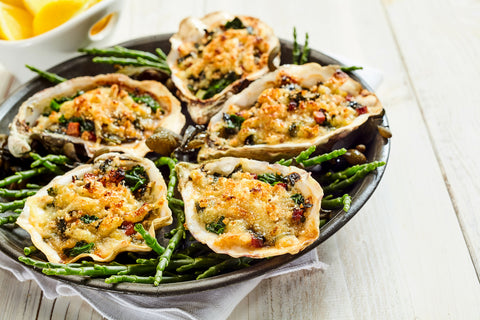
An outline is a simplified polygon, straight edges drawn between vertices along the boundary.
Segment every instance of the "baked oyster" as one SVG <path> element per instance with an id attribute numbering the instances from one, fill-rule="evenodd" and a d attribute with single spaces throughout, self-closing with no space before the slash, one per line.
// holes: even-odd
<path id="1" fill-rule="evenodd" d="M 315 241 L 319 235 L 319 218 L 320 204 L 323 194 L 321 187 L 307 172 L 301 169 L 241 158 L 227 157 L 199 164 L 180 163 L 175 167 L 179 178 L 179 188 L 185 204 L 185 213 L 186 227 L 197 240 L 209 246 L 213 251 L 236 257 L 244 256 L 256 258 L 262 258 L 285 254 L 296 254 Z"/>
<path id="2" fill-rule="evenodd" d="M 127 154 L 109 153 L 96 158 L 92 164 L 81 165 L 62 176 L 57 177 L 27 200 L 23 211 L 17 220 L 17 224 L 28 232 L 34 245 L 45 254 L 48 260 L 55 263 L 70 263 L 84 257 L 90 257 L 94 260 L 104 262 L 113 260 L 118 253 L 125 251 L 138 251 L 145 252 L 151 250 L 140 235 L 134 230 L 134 224 L 141 223 L 151 235 L 155 237 L 155 230 L 172 222 L 172 217 L 166 197 L 167 188 L 161 174 L 152 161 Z"/>
<path id="3" fill-rule="evenodd" d="M 226 156 L 245 157 L 268 161 L 295 156 L 312 145 L 323 146 L 344 137 L 361 126 L 371 117 L 382 113 L 383 107 L 375 95 L 364 88 L 335 65 L 324 66 L 314 63 L 301 65 L 285 65 L 255 81 L 246 89 L 226 101 L 221 111 L 212 118 L 208 127 L 206 144 L 199 150 L 198 161 Z"/>
<path id="4" fill-rule="evenodd" d="M 137 81 L 121 74 L 105 74 L 92 77 L 80 77 L 69 80 L 37 93 L 23 103 L 10 126 L 10 132 L 8 147 L 11 153 L 17 157 L 27 154 L 31 149 L 32 140 L 38 140 L 52 152 L 67 153 L 66 146 L 73 145 L 80 146 L 89 158 L 99 149 L 107 148 L 111 151 L 126 151 L 142 157 L 149 151 L 144 140 L 153 133 L 156 128 L 162 127 L 179 134 L 185 123 L 185 118 L 181 111 L 180 103 L 161 83 L 153 81 Z"/>
<path id="5" fill-rule="evenodd" d="M 269 71 L 269 67 L 276 68 L 280 62 L 280 44 L 272 29 L 257 18 L 246 16 L 236 16 L 223 12 L 213 12 L 200 19 L 190 17 L 185 19 L 180 23 L 178 32 L 171 37 L 171 50 L 168 55 L 167 62 L 172 72 L 172 80 L 178 90 L 178 96 L 187 103 L 189 113 L 194 122 L 201 124 L 207 123 L 211 116 L 217 112 L 225 100 L 232 94 L 239 92 L 251 82 Z"/>

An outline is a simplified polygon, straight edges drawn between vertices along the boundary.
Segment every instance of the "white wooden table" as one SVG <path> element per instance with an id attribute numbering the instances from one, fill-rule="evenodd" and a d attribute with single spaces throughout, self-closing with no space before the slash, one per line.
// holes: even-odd
<path id="1" fill-rule="evenodd" d="M 384 71 L 384 80 L 377 93 L 385 106 L 393 134 L 390 160 L 384 177 L 374 195 L 357 215 L 342 229 L 317 249 L 322 260 L 331 266 L 325 273 L 314 271 L 286 275 L 264 281 L 239 304 L 228 319 L 480 319 L 480 166 L 479 135 L 480 109 L 480 2 L 473 0 L 450 1 L 444 0 L 321 0 L 295 1 L 273 0 L 254 1 L 186 0 L 167 1 L 155 0 L 129 1 L 127 13 L 111 43 L 151 34 L 174 32 L 182 18 L 190 15 L 199 16 L 220 9 L 259 17 L 273 27 L 279 37 L 289 39 L 294 25 L 300 36 L 309 31 L 311 48 L 342 55 L 360 64 L 372 66 Z M 100 315 L 79 298 L 61 297 L 55 300 L 47 300 L 34 282 L 20 283 L 6 271 L 0 271 L 0 319 L 100 319 Z M 0 76 L 0 99 L 6 95 L 11 83 L 10 76 L 3 72 Z"/>

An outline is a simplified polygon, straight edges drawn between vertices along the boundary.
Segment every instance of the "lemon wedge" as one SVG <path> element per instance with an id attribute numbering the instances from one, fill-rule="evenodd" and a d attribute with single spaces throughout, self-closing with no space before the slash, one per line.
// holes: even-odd
<path id="1" fill-rule="evenodd" d="M 21 8 L 0 2 L 0 39 L 9 40 L 19 40 L 28 38 L 32 36 L 32 22 L 33 18 L 31 14 L 25 10 Z"/>
<path id="2" fill-rule="evenodd" d="M 83 11 L 87 8 L 87 1 L 83 0 L 54 0 L 45 4 L 38 12 L 35 16 L 33 22 L 33 31 L 34 35 L 38 35 L 57 27 L 66 22 L 70 19 Z"/>
<path id="3" fill-rule="evenodd" d="M 23 5 L 31 14 L 35 16 L 40 10 L 40 9 L 48 3 L 52 1 L 53 0 L 23 0 Z M 9 1 L 16 1 L 14 0 L 6 0 Z"/>
<path id="4" fill-rule="evenodd" d="M 0 2 L 1 2 L 15 6 L 21 8 L 23 8 L 23 1 L 21 0 L 0 0 Z"/>

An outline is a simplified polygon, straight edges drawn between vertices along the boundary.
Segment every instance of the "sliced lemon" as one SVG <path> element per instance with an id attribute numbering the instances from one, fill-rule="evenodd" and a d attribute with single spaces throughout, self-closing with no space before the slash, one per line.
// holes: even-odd
<path id="1" fill-rule="evenodd" d="M 38 35 L 48 31 L 59 26 L 86 9 L 86 0 L 53 0 L 44 5 L 38 12 L 35 16 L 33 22 L 33 29 L 34 35 Z"/>
<path id="2" fill-rule="evenodd" d="M 0 0 L 0 2 L 1 2 L 15 6 L 20 8 L 24 8 L 23 1 L 21 0 Z"/>
<path id="3" fill-rule="evenodd" d="M 52 1 L 53 0 L 23 0 L 23 5 L 31 14 L 35 16 L 40 10 L 40 9 L 48 3 Z M 9 1 L 16 1 L 14 0 L 6 0 Z"/>
<path id="4" fill-rule="evenodd" d="M 32 22 L 33 18 L 31 14 L 25 10 L 21 8 L 0 2 L 0 39 L 9 40 L 19 40 L 28 38 L 33 35 L 32 30 Z"/>

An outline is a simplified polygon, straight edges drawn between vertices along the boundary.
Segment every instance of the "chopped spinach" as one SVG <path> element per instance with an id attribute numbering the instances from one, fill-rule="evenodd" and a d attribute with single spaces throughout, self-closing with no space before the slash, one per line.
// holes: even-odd
<path id="1" fill-rule="evenodd" d="M 87 215 L 87 214 L 80 217 L 80 219 L 81 221 L 86 224 L 89 224 L 99 219 L 97 216 L 91 215 Z"/>
<path id="2" fill-rule="evenodd" d="M 291 198 L 295 203 L 296 204 L 302 208 L 309 208 L 313 206 L 309 201 L 306 201 L 302 194 L 297 193 L 293 195 L 292 194 Z"/>
<path id="3" fill-rule="evenodd" d="M 298 193 L 297 193 L 293 195 L 292 194 L 291 199 L 298 205 L 300 205 L 305 203 L 305 200 L 302 194 Z"/>
<path id="4" fill-rule="evenodd" d="M 214 222 L 206 224 L 206 227 L 207 231 L 218 234 L 222 234 L 225 230 L 226 224 L 222 221 L 226 218 L 223 216 L 221 216 L 217 222 Z"/>
<path id="5" fill-rule="evenodd" d="M 68 119 L 67 120 L 63 114 L 59 117 L 59 119 L 58 120 L 60 124 L 66 127 L 67 127 L 69 123 L 79 122 L 80 126 L 80 131 L 82 132 L 86 131 L 91 132 L 95 130 L 95 125 L 93 121 L 91 120 L 85 119 L 81 117 L 73 117 Z"/>
<path id="6" fill-rule="evenodd" d="M 238 79 L 240 77 L 234 72 L 229 72 L 226 76 L 220 79 L 215 80 L 211 82 L 209 87 L 205 91 L 201 99 L 208 99 L 214 96 L 222 91 L 229 85 Z"/>
<path id="7" fill-rule="evenodd" d="M 68 122 L 64 115 L 62 114 L 59 118 L 58 120 L 60 124 L 68 124 Z"/>
<path id="8" fill-rule="evenodd" d="M 67 249 L 64 250 L 64 252 L 67 256 L 72 257 L 78 256 L 79 255 L 83 253 L 87 253 L 91 251 L 93 249 L 94 245 L 94 243 L 88 243 L 84 241 L 80 241 L 76 243 L 74 247 Z"/>
<path id="9" fill-rule="evenodd" d="M 125 184 L 129 187 L 132 192 L 134 192 L 147 185 L 149 181 L 147 174 L 145 170 L 142 166 L 138 165 L 125 172 Z"/>
<path id="10" fill-rule="evenodd" d="M 285 183 L 285 178 L 283 175 L 276 173 L 275 174 L 271 173 L 267 173 L 263 174 L 257 175 L 257 179 L 264 182 L 269 184 L 273 186 L 279 183 Z"/>
<path id="11" fill-rule="evenodd" d="M 226 133 L 230 134 L 234 134 L 240 130 L 242 124 L 245 120 L 245 118 L 238 116 L 234 114 L 230 114 L 224 113 L 223 115 L 223 119 L 225 123 L 224 130 L 225 128 Z"/>
<path id="12" fill-rule="evenodd" d="M 74 96 L 70 97 L 65 97 L 55 98 L 51 100 L 50 104 L 50 108 L 54 111 L 58 112 L 60 109 L 61 105 L 65 102 L 70 101 L 83 94 L 84 94 L 84 91 L 78 91 Z"/>
<path id="13" fill-rule="evenodd" d="M 160 104 L 152 97 L 151 96 L 147 94 L 141 95 L 137 95 L 129 94 L 132 99 L 137 103 L 144 104 L 147 106 L 151 108 L 154 113 L 159 109 L 161 108 Z"/>
<path id="14" fill-rule="evenodd" d="M 246 27 L 241 20 L 237 17 L 234 18 L 234 19 L 225 23 L 225 28 L 226 30 L 231 29 L 245 29 Z"/>

